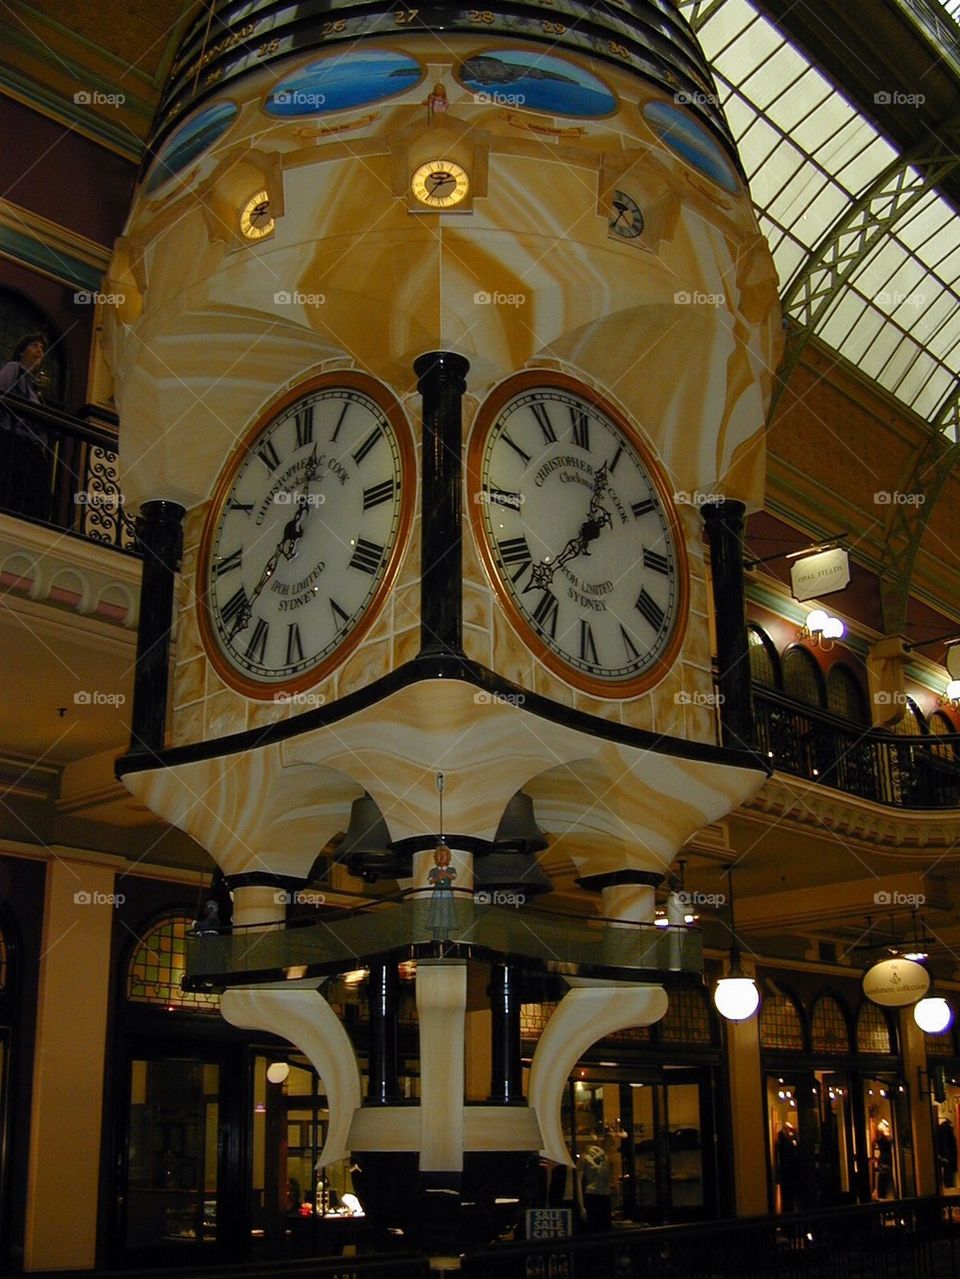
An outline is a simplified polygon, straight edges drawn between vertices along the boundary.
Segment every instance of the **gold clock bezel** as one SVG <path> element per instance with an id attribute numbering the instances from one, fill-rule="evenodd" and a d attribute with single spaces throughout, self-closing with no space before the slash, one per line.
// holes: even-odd
<path id="1" fill-rule="evenodd" d="M 340 668 L 368 634 L 380 614 L 393 587 L 407 549 L 417 498 L 416 456 L 410 427 L 401 405 L 386 386 L 363 373 L 344 370 L 307 379 L 274 399 L 260 412 L 226 462 L 217 481 L 204 522 L 198 553 L 194 585 L 197 602 L 197 620 L 204 656 L 226 685 L 254 701 L 275 701 L 277 693 L 296 694 L 318 685 Z M 403 480 L 396 536 L 386 571 L 363 616 L 335 650 L 310 669 L 286 680 L 255 680 L 240 673 L 221 650 L 216 625 L 210 614 L 209 588 L 211 555 L 221 517 L 238 472 L 261 434 L 294 403 L 312 393 L 330 388 L 353 390 L 368 396 L 382 411 L 394 432 Z"/>
<path id="2" fill-rule="evenodd" d="M 411 178 L 411 191 L 418 202 L 427 208 L 442 211 L 455 208 L 463 203 L 470 191 L 470 178 L 464 167 L 456 162 L 445 159 L 434 159 L 425 162 L 417 167 Z M 428 190 L 427 181 L 430 176 L 439 172 L 445 172 L 454 177 L 456 184 L 452 193 L 446 196 L 438 197 Z"/>
<path id="3" fill-rule="evenodd" d="M 262 226 L 255 225 L 252 221 L 253 212 L 265 203 L 269 211 L 270 204 L 269 193 L 264 189 L 251 195 L 244 203 L 240 211 L 239 222 L 241 233 L 245 239 L 252 241 L 259 241 L 274 233 L 276 225 L 276 220 L 271 213 L 267 223 Z"/>
<path id="4" fill-rule="evenodd" d="M 650 690 L 666 676 L 678 659 L 686 635 L 689 607 L 689 564 L 683 528 L 660 464 L 627 417 L 598 391 L 568 375 L 547 369 L 526 371 L 510 377 L 493 390 L 477 412 L 468 440 L 466 476 L 467 502 L 472 532 L 484 569 L 508 622 L 525 647 L 560 680 L 588 695 L 605 700 L 627 700 Z M 622 680 L 601 680 L 576 669 L 539 637 L 504 585 L 485 528 L 481 501 L 483 457 L 489 432 L 508 403 L 527 390 L 554 390 L 578 395 L 610 419 L 638 455 L 657 492 L 674 542 L 678 582 L 675 627 L 660 657 L 641 674 Z"/>

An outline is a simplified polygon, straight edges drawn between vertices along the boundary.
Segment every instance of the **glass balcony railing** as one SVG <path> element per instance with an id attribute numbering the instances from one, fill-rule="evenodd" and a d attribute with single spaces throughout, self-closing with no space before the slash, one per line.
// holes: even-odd
<path id="1" fill-rule="evenodd" d="M 193 990 L 236 984 L 286 985 L 290 980 L 304 980 L 364 967 L 373 957 L 391 953 L 399 959 L 508 959 L 524 969 L 573 976 L 660 983 L 672 973 L 676 982 L 702 973 L 702 935 L 696 927 L 625 923 L 485 902 L 481 896 L 455 890 L 446 894 L 407 894 L 327 916 L 321 920 L 242 928 L 187 938 L 187 988 Z"/>
<path id="2" fill-rule="evenodd" d="M 754 687 L 753 699 L 760 751 L 777 769 L 874 802 L 911 809 L 960 808 L 960 735 L 926 736 L 901 736 L 855 724 L 793 701 L 772 690 Z"/>
<path id="3" fill-rule="evenodd" d="M 113 435 L 61 412 L 19 400 L 7 399 L 0 403 L 0 510 L 129 553 L 136 554 L 136 534 L 133 522 L 127 515 L 119 481 L 117 443 Z"/>

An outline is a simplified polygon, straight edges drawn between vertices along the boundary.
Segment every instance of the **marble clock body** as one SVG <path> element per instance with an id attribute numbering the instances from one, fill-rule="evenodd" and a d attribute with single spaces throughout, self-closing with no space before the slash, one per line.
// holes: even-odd
<path id="1" fill-rule="evenodd" d="M 712 496 L 760 502 L 765 408 L 780 341 L 776 275 L 744 186 L 727 152 L 676 96 L 606 60 L 552 49 L 547 71 L 520 91 L 519 65 L 545 55 L 545 46 L 483 32 L 434 35 L 396 23 L 364 41 L 350 85 L 330 76 L 331 61 L 348 56 L 335 42 L 250 71 L 218 96 L 215 91 L 162 145 L 114 254 L 109 280 L 125 302 L 105 318 L 106 347 L 116 369 L 127 500 L 165 497 L 187 508 L 170 740 L 187 745 L 284 719 L 362 688 L 415 656 L 420 646 L 419 404 L 412 361 L 426 350 L 456 351 L 470 361 L 464 419 L 464 646 L 467 656 L 526 689 L 613 721 L 701 741 L 716 741 L 700 504 Z M 225 502 L 258 503 L 235 484 L 281 415 L 317 389 L 369 397 L 391 423 L 381 472 L 368 480 L 348 457 L 345 480 L 328 473 L 322 482 L 352 495 L 346 535 L 384 550 L 374 590 L 347 606 L 329 579 L 283 573 L 260 585 L 285 529 L 248 541 L 222 520 Z M 243 542 L 249 593 L 269 602 L 273 668 L 263 677 L 232 658 L 247 632 L 217 629 L 234 591 L 215 600 L 219 566 Z M 357 623 L 309 641 L 279 610 L 283 590 L 316 585 Z M 512 582 L 523 540 L 540 548 L 530 561 L 566 556 L 545 585 L 556 594 L 561 643 L 533 616 L 544 589 Z M 289 461 L 287 522 L 304 505 L 302 549 L 310 536 L 308 465 L 293 419 L 275 438 Z M 395 485 L 382 527 L 365 523 L 365 493 Z M 530 460 L 510 470 L 504 432 Z M 522 501 L 489 501 L 496 488 L 521 495 Z M 538 402 L 555 440 L 538 428 Z"/>

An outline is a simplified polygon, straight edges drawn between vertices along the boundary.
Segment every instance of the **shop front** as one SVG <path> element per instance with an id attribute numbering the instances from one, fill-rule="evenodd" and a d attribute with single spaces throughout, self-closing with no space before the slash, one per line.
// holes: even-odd
<path id="1" fill-rule="evenodd" d="M 553 1203 L 569 1203 L 584 1229 L 601 1229 L 610 1222 L 656 1224 L 711 1219 L 728 1210 L 720 1189 L 729 1179 L 721 1175 L 718 1133 L 722 1074 L 717 1019 L 701 990 L 671 992 L 668 1015 L 657 1026 L 629 1029 L 600 1042 L 581 1060 L 569 1082 L 563 1116 L 564 1132 L 578 1168 L 575 1181 L 558 1169 L 551 1176 Z M 532 1046 L 548 1010 L 542 1005 L 524 1005 L 524 1049 Z"/>
<path id="2" fill-rule="evenodd" d="M 882 1009 L 863 1001 L 854 1016 L 835 994 L 819 993 L 807 1007 L 780 981 L 772 985 L 761 1012 L 760 1037 L 764 1072 L 770 1206 L 772 1212 L 783 1213 L 904 1197 L 913 1194 L 914 1176 L 908 1088 L 899 1066 L 894 1028 Z"/>

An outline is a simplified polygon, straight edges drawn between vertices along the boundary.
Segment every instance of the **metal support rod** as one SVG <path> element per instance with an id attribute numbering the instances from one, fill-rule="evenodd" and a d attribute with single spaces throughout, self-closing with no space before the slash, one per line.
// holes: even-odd
<path id="1" fill-rule="evenodd" d="M 368 1103 L 372 1105 L 394 1105 L 400 1100 L 398 1038 L 399 996 L 399 980 L 396 962 L 376 960 L 370 967 L 367 988 L 370 1036 L 369 1058 Z"/>
<path id="2" fill-rule="evenodd" d="M 490 990 L 492 1018 L 491 1053 L 492 1064 L 490 1101 L 505 1105 L 523 1103 L 520 1019 L 521 996 L 520 991 L 520 975 L 515 965 L 505 962 L 493 965 Z"/>

